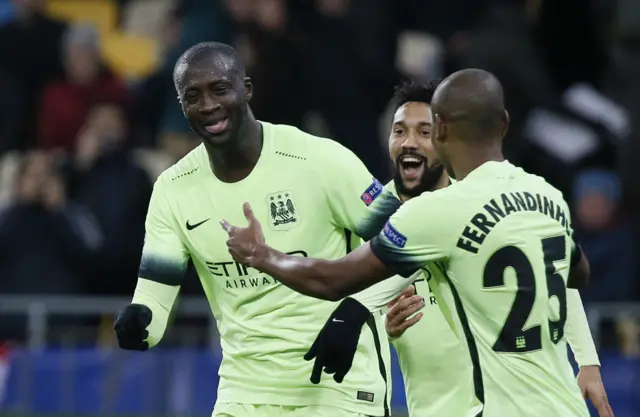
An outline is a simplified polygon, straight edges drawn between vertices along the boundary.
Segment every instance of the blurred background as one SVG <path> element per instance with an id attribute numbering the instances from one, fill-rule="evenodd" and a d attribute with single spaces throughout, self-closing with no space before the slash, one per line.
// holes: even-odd
<path id="1" fill-rule="evenodd" d="M 353 149 L 379 179 L 390 179 L 385 143 L 390 122 L 389 100 L 395 84 L 404 77 L 437 78 L 464 67 L 479 67 L 495 73 L 504 84 L 512 124 L 505 146 L 508 159 L 560 188 L 572 204 L 574 225 L 592 264 L 592 283 L 582 294 L 603 363 L 603 376 L 616 417 L 640 416 L 640 304 L 637 235 L 640 210 L 640 108 L 640 0 L 20 0 L 0 0 L 0 416 L 209 416 L 215 401 L 220 350 L 212 317 L 196 276 L 190 276 L 162 347 L 141 355 L 114 350 L 112 314 L 131 299 L 144 233 L 144 219 L 152 185 L 158 174 L 198 144 L 183 118 L 172 83 L 172 68 L 178 56 L 195 42 L 213 40 L 234 44 L 243 56 L 256 88 L 252 107 L 259 120 L 293 125 L 334 139 Z M 403 415 L 404 397 L 398 366 L 394 366 L 394 410 Z"/>

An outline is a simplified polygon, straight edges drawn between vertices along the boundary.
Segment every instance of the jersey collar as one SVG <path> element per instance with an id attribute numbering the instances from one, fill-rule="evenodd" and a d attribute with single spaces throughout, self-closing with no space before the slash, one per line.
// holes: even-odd
<path id="1" fill-rule="evenodd" d="M 503 176 L 500 174 L 507 174 L 513 170 L 516 167 L 507 160 L 497 162 L 499 161 L 488 161 L 484 163 L 475 169 L 470 173 L 467 176 L 463 181 L 470 179 L 475 180 L 487 177 L 491 177 L 493 178 Z"/>

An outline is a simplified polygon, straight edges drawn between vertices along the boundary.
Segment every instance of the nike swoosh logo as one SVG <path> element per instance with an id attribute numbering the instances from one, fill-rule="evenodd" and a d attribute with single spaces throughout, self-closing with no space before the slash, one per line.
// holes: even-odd
<path id="1" fill-rule="evenodd" d="M 211 219 L 209 218 L 197 223 L 193 224 L 189 224 L 189 221 L 186 222 L 186 229 L 190 231 L 198 227 Z"/>
<path id="2" fill-rule="evenodd" d="M 344 322 L 344 320 L 341 320 L 334 318 L 331 320 L 334 322 Z"/>

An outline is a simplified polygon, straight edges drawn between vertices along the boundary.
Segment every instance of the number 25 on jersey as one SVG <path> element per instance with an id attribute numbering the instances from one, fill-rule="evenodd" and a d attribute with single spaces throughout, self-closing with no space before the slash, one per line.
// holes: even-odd
<path id="1" fill-rule="evenodd" d="M 489 259 L 484 269 L 483 276 L 483 286 L 487 289 L 496 288 L 505 286 L 504 273 L 507 268 L 512 268 L 517 276 L 517 290 L 513 304 L 500 333 L 493 347 L 493 351 L 507 353 L 525 353 L 540 350 L 542 346 L 542 332 L 540 323 L 524 329 L 533 308 L 537 292 L 534 270 L 530 260 L 521 249 L 515 246 L 505 246 L 494 253 Z M 549 337 L 554 344 L 562 339 L 567 315 L 566 304 L 566 287 L 564 279 L 556 270 L 554 262 L 566 259 L 566 239 L 565 235 L 546 238 L 541 240 L 549 298 L 556 296 L 559 302 L 559 319 L 556 321 L 549 319 Z"/>

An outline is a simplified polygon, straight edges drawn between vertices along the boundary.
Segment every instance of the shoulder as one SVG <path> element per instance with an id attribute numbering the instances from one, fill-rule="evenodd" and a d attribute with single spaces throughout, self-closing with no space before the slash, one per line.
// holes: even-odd
<path id="1" fill-rule="evenodd" d="M 423 207 L 427 208 L 431 211 L 450 211 L 451 207 L 446 206 L 447 203 L 451 204 L 457 200 L 463 195 L 465 195 L 465 190 L 460 186 L 461 182 L 457 182 L 449 185 L 449 186 L 433 191 L 426 191 L 416 198 L 409 200 L 409 202 L 416 201 Z"/>
<path id="2" fill-rule="evenodd" d="M 183 189 L 196 182 L 197 175 L 207 167 L 202 164 L 206 158 L 203 158 L 204 146 L 201 144 L 177 162 L 162 172 L 157 179 L 153 188 L 167 192 L 171 192 L 179 189 Z"/>
<path id="3" fill-rule="evenodd" d="M 424 193 L 403 203 L 391 220 L 394 222 L 409 222 L 419 229 L 421 225 L 431 230 L 436 229 L 440 231 L 448 228 L 457 227 L 462 220 L 466 218 L 466 205 L 459 202 L 459 191 L 455 190 L 452 185 L 445 188 L 434 191 Z"/>
<path id="4" fill-rule="evenodd" d="M 305 132 L 295 127 L 287 125 L 277 125 L 261 122 L 272 133 L 275 146 L 274 150 L 277 155 L 288 156 L 295 158 L 312 162 L 320 162 L 324 164 L 332 163 L 337 158 L 358 158 L 350 150 L 341 144 L 331 139 L 318 136 Z"/>
<path id="5" fill-rule="evenodd" d="M 385 183 L 384 188 L 391 193 L 396 197 L 399 198 L 397 191 L 396 186 L 393 180 L 392 180 L 386 184 Z"/>

